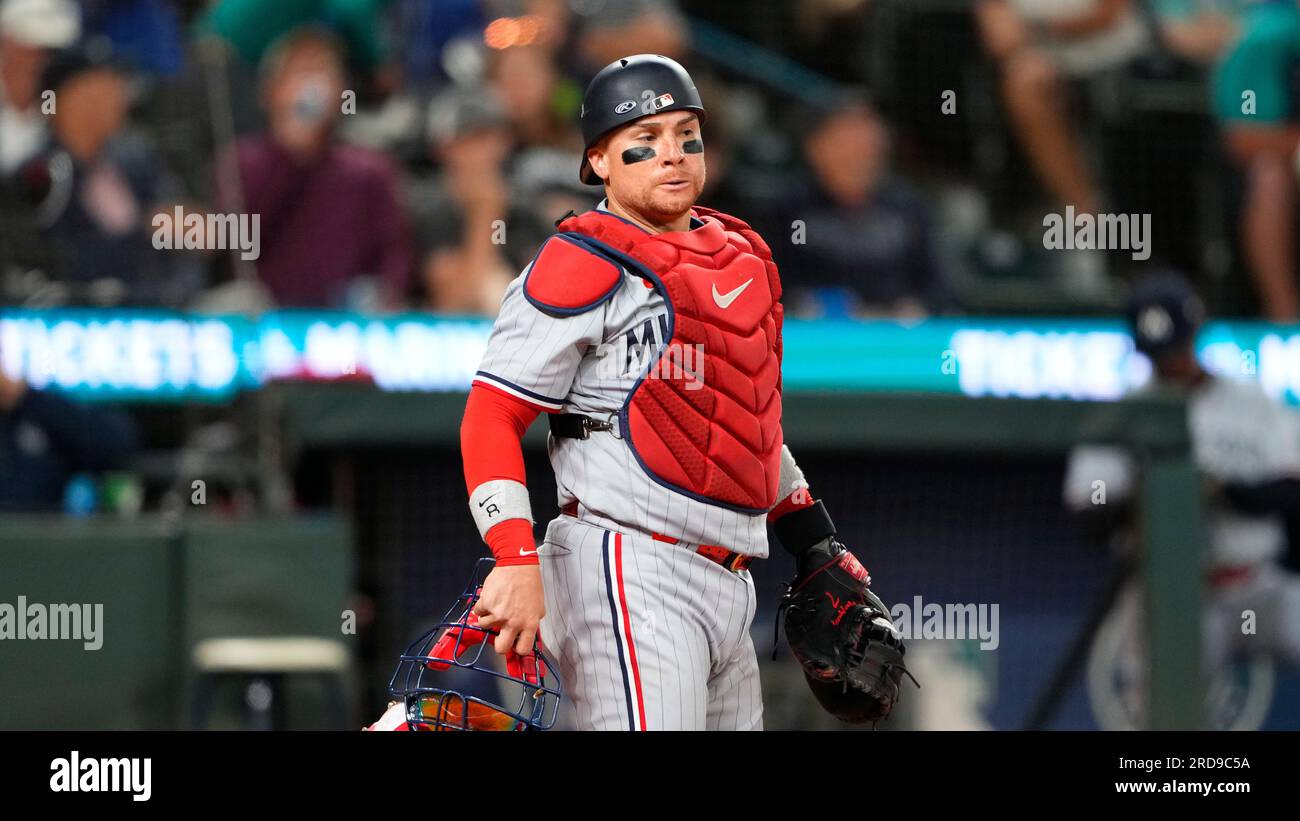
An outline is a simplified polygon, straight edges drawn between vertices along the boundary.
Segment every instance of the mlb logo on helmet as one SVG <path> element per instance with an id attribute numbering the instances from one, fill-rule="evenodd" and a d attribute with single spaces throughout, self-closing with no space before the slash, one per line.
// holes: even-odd
<path id="1" fill-rule="evenodd" d="M 658 110 L 673 104 L 674 100 L 671 93 L 665 93 L 656 97 L 653 104 L 655 110 Z"/>

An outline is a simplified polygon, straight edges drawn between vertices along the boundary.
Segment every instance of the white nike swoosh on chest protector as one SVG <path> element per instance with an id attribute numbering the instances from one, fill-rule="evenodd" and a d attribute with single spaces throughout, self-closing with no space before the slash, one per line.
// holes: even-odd
<path id="1" fill-rule="evenodd" d="M 752 277 L 741 285 L 725 294 L 719 293 L 715 282 L 712 287 L 712 296 L 715 303 L 720 309 L 727 309 L 734 300 L 752 283 L 753 279 Z"/>

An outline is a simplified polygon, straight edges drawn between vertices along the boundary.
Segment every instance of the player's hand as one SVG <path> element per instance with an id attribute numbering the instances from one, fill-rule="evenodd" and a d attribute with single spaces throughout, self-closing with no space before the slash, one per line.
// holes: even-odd
<path id="1" fill-rule="evenodd" d="M 539 565 L 517 565 L 493 568 L 484 581 L 481 593 L 472 611 L 479 619 L 479 625 L 499 632 L 493 646 L 498 654 L 507 655 L 511 650 L 523 656 L 532 653 L 540 622 L 545 613 L 541 573 Z"/>

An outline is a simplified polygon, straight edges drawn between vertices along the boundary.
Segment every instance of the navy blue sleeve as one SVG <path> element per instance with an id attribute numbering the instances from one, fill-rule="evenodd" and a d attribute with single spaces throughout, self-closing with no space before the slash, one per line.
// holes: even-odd
<path id="1" fill-rule="evenodd" d="M 1227 482 L 1222 485 L 1223 496 L 1233 508 L 1242 513 L 1260 515 L 1272 513 L 1280 513 L 1288 517 L 1300 516 L 1300 477 L 1284 477 L 1256 483 L 1238 482 Z"/>

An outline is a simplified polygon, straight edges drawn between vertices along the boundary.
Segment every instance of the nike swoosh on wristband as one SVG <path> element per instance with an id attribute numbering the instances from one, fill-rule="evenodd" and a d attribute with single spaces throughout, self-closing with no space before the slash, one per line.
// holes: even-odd
<path id="1" fill-rule="evenodd" d="M 537 549 L 536 548 L 532 550 L 524 550 L 522 548 L 519 552 L 519 556 L 524 556 L 533 555 L 537 553 Z"/>
<path id="2" fill-rule="evenodd" d="M 734 300 L 752 283 L 753 279 L 752 277 L 737 288 L 724 294 L 720 294 L 715 282 L 712 287 L 712 296 L 715 303 L 720 309 L 727 309 Z"/>

